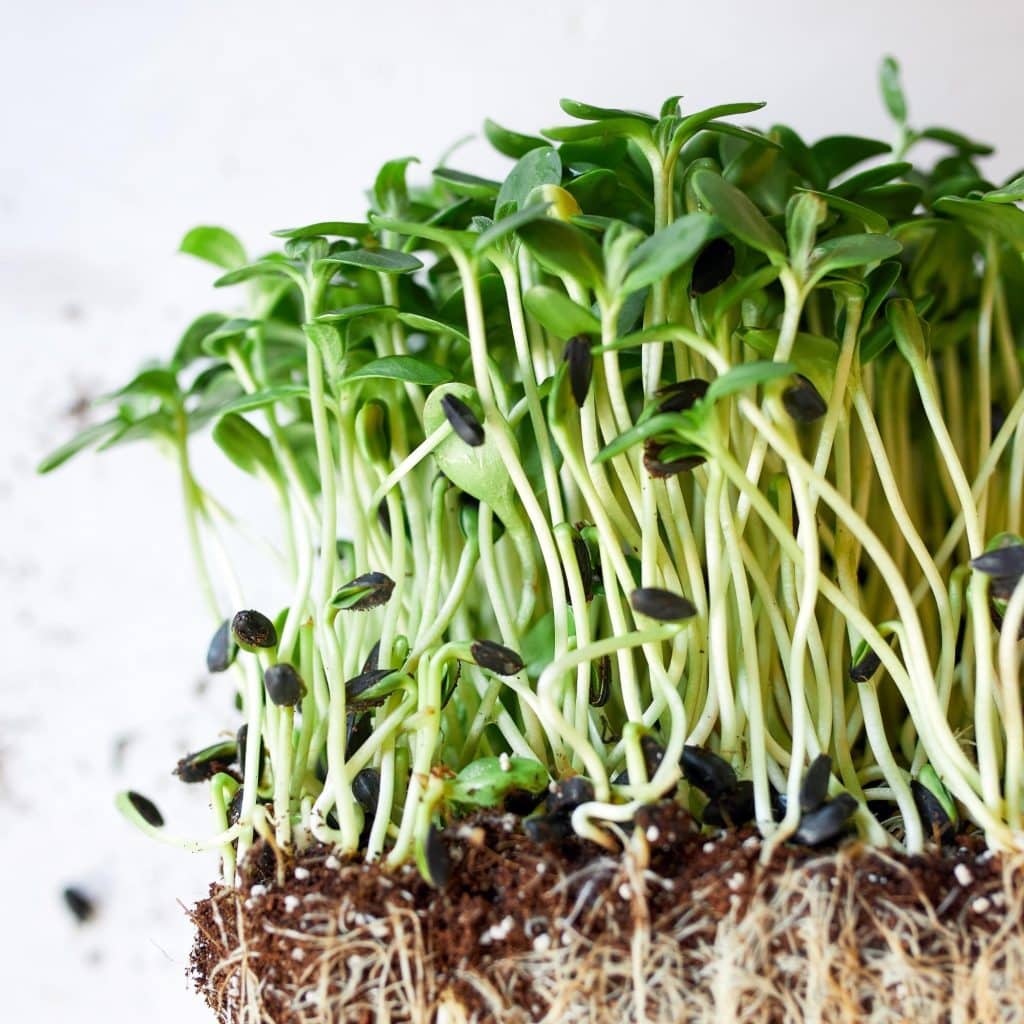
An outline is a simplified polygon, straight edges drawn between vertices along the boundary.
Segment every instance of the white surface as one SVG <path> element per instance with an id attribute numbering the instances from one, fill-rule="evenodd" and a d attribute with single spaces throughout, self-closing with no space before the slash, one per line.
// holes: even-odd
<path id="1" fill-rule="evenodd" d="M 5 653 L 0 675 L 0 874 L 4 882 L 0 961 L 7 1020 L 182 1024 L 210 1019 L 183 979 L 190 932 L 175 900 L 194 900 L 214 873 L 214 862 L 161 847 L 131 833 L 111 808 L 111 793 L 130 784 L 154 796 L 177 827 L 203 826 L 203 800 L 167 775 L 178 754 L 234 721 L 229 696 L 216 686 L 196 696 L 209 626 L 195 599 L 172 470 L 138 448 L 74 463 L 53 478 L 35 479 L 34 462 L 75 427 L 65 411 L 78 395 L 111 389 L 148 355 L 165 353 L 193 314 L 231 299 L 208 291 L 210 272 L 174 251 L 185 228 L 201 222 L 226 223 L 259 248 L 273 227 L 363 214 L 362 193 L 382 159 L 416 152 L 428 169 L 446 145 L 490 116 L 522 131 L 561 121 L 557 97 L 651 109 L 672 92 L 685 92 L 690 109 L 731 100 L 767 99 L 763 124 L 785 119 L 807 134 L 887 131 L 875 85 L 876 61 L 888 51 L 902 58 L 914 124 L 944 123 L 998 144 L 1004 152 L 989 165 L 996 178 L 1024 164 L 1024 81 L 1019 74 L 1024 8 L 1017 0 L 960 2 L 748 3 L 413 4 L 148 2 L 98 4 L 55 0 L 6 8 L 0 49 L 0 334 L 6 383 L 0 445 L 0 607 Z M 75 928 L 60 901 L 60 887 L 73 881 L 93 890 L 103 904 L 96 924 Z M 130 738 L 119 767 L 112 753 L 121 736 Z M 453 162 L 468 167 L 479 146 Z"/>

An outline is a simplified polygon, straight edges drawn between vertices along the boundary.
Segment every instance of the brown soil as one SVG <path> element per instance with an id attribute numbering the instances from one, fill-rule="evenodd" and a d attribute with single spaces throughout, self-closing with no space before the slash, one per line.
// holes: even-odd
<path id="1" fill-rule="evenodd" d="M 445 889 L 432 889 L 412 867 L 391 874 L 359 862 L 339 863 L 325 847 L 312 847 L 287 866 L 284 884 L 277 884 L 274 858 L 266 848 L 250 857 L 240 889 L 218 886 L 191 912 L 198 931 L 191 967 L 195 984 L 223 1024 L 403 1021 L 730 1021 L 996 1021 L 1024 1019 L 1024 859 L 992 856 L 976 837 L 923 857 L 898 856 L 849 843 L 836 852 L 783 847 L 762 867 L 760 841 L 750 828 L 709 836 L 675 803 L 645 809 L 626 856 L 617 857 L 577 839 L 541 848 L 525 837 L 515 816 L 481 816 L 455 825 L 444 835 L 456 867 Z"/>

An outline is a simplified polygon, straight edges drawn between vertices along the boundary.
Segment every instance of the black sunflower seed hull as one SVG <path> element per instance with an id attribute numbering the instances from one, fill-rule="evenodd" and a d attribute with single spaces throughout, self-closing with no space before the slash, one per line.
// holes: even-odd
<path id="1" fill-rule="evenodd" d="M 706 462 L 706 457 L 702 455 L 696 455 L 665 461 L 661 456 L 666 446 L 651 439 L 644 442 L 642 460 L 645 468 L 651 477 L 657 479 L 665 479 L 691 471 Z"/>
<path id="2" fill-rule="evenodd" d="M 801 812 L 805 814 L 815 810 L 824 802 L 827 796 L 831 770 L 831 758 L 826 754 L 820 754 L 812 762 L 804 777 L 799 795 Z"/>
<path id="3" fill-rule="evenodd" d="M 272 621 L 260 612 L 251 609 L 240 611 L 233 617 L 231 625 L 231 632 L 238 643 L 244 647 L 265 649 L 275 647 L 278 641 L 277 632 Z"/>
<path id="4" fill-rule="evenodd" d="M 915 805 L 922 820 L 925 833 L 934 841 L 941 844 L 951 843 L 955 840 L 956 828 L 939 800 L 925 785 L 914 779 L 910 783 Z"/>
<path id="5" fill-rule="evenodd" d="M 216 631 L 211 639 L 206 656 L 206 662 L 207 670 L 212 673 L 225 672 L 235 660 L 239 648 L 232 635 L 230 620 L 225 620 Z"/>
<path id="6" fill-rule="evenodd" d="M 290 663 L 282 662 L 268 667 L 264 673 L 264 684 L 270 701 L 277 706 L 286 707 L 294 707 L 301 701 L 306 691 L 305 685 L 297 670 Z"/>
<path id="7" fill-rule="evenodd" d="M 880 658 L 872 649 L 850 668 L 849 677 L 852 682 L 859 683 L 865 683 L 871 680 L 881 666 Z"/>
<path id="8" fill-rule="evenodd" d="M 661 621 L 679 621 L 692 617 L 696 612 L 694 605 L 683 596 L 660 588 L 647 587 L 634 590 L 630 596 L 630 602 L 634 611 L 647 617 Z"/>
<path id="9" fill-rule="evenodd" d="M 359 576 L 345 584 L 337 590 L 331 599 L 332 606 L 346 611 L 366 611 L 385 605 L 392 596 L 395 586 L 394 581 L 384 573 L 374 571 Z"/>
<path id="10" fill-rule="evenodd" d="M 515 788 L 505 794 L 502 805 L 504 811 L 522 817 L 529 814 L 538 807 L 545 797 L 544 792 L 536 793 L 520 788 Z"/>
<path id="11" fill-rule="evenodd" d="M 972 569 L 997 578 L 1020 578 L 1024 573 L 1024 545 L 1009 545 L 988 551 L 971 560 L 970 565 Z"/>
<path id="12" fill-rule="evenodd" d="M 545 802 L 545 808 L 548 814 L 569 814 L 579 806 L 594 799 L 595 793 L 592 783 L 587 779 L 581 776 L 573 776 L 556 783 L 553 789 L 547 795 Z"/>
<path id="13" fill-rule="evenodd" d="M 357 802 L 366 814 L 372 814 L 376 811 L 380 797 L 380 774 L 377 768 L 367 767 L 358 772 L 352 781 L 352 790 Z"/>
<path id="14" fill-rule="evenodd" d="M 128 794 L 128 799 L 135 810 L 145 822 L 154 827 L 163 827 L 165 822 L 161 813 L 154 803 L 146 797 L 131 790 Z"/>
<path id="15" fill-rule="evenodd" d="M 95 916 L 96 908 L 93 900 L 77 887 L 65 887 L 62 892 L 64 903 L 70 912 L 79 923 L 86 923 Z"/>
<path id="16" fill-rule="evenodd" d="M 687 781 L 713 799 L 734 790 L 738 783 L 735 771 L 727 761 L 713 752 L 693 745 L 685 745 L 681 758 L 681 767 Z"/>
<path id="17" fill-rule="evenodd" d="M 561 842 L 571 837 L 574 833 L 569 816 L 562 814 L 545 814 L 528 819 L 524 823 L 524 832 L 531 841 L 539 845 L 543 845 Z"/>
<path id="18" fill-rule="evenodd" d="M 653 777 L 664 759 L 665 749 L 663 745 L 652 736 L 646 735 L 641 737 L 640 744 L 648 780 Z"/>
<path id="19" fill-rule="evenodd" d="M 797 382 L 783 391 L 782 396 L 783 405 L 787 412 L 794 421 L 804 424 L 812 423 L 823 417 L 827 411 L 827 403 L 810 381 L 802 375 L 796 374 Z"/>
<path id="20" fill-rule="evenodd" d="M 815 846 L 834 841 L 842 835 L 846 828 L 848 820 L 857 807 L 857 801 L 849 794 L 844 793 L 822 805 L 814 811 L 802 816 L 800 823 L 793 837 L 793 841 L 802 845 Z"/>
<path id="21" fill-rule="evenodd" d="M 738 827 L 750 821 L 755 814 L 753 783 L 747 779 L 737 783 L 734 789 L 710 800 L 704 809 L 702 820 L 705 825 L 725 828 Z"/>
<path id="22" fill-rule="evenodd" d="M 445 415 L 454 432 L 468 445 L 472 447 L 477 447 L 483 444 L 485 439 L 484 428 L 468 405 L 456 396 L 450 393 L 443 396 L 440 404 Z"/>
<path id="23" fill-rule="evenodd" d="M 689 410 L 698 401 L 704 398 L 710 386 L 709 381 L 699 378 L 694 378 L 667 385 L 655 392 L 659 400 L 658 409 L 659 413 L 676 413 Z"/>
<path id="24" fill-rule="evenodd" d="M 363 664 L 361 671 L 363 673 L 373 671 L 377 669 L 380 649 L 380 642 L 378 639 L 375 643 L 368 654 L 366 659 Z"/>
<path id="25" fill-rule="evenodd" d="M 425 858 L 430 884 L 437 888 L 442 888 L 448 883 L 452 874 L 452 861 L 448 850 L 442 839 L 442 833 L 436 826 L 431 825 L 425 838 L 424 849 Z"/>
<path id="26" fill-rule="evenodd" d="M 585 335 L 578 335 L 568 340 L 564 350 L 563 357 L 566 363 L 572 395 L 577 406 L 582 408 L 589 392 L 593 374 L 593 357 L 589 340 Z"/>
<path id="27" fill-rule="evenodd" d="M 692 296 L 703 295 L 724 283 L 732 273 L 735 266 L 736 255 L 733 246 L 722 237 L 712 240 L 703 248 L 695 259 L 691 275 L 690 292 Z"/>
<path id="28" fill-rule="evenodd" d="M 525 665 L 520 655 L 509 648 L 497 643 L 485 640 L 472 642 L 471 648 L 471 654 L 476 664 L 483 668 L 502 676 L 513 676 L 524 670 Z"/>
<path id="29" fill-rule="evenodd" d="M 237 756 L 237 742 L 221 742 L 187 755 L 179 760 L 173 772 L 183 783 L 198 783 L 208 780 L 218 773 L 227 772 Z"/>

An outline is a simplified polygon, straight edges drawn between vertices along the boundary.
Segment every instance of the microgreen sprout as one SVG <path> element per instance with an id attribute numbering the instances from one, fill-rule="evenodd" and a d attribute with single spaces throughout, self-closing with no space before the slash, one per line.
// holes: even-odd
<path id="1" fill-rule="evenodd" d="M 488 122 L 486 135 L 514 164 L 500 182 L 445 166 L 425 180 L 405 157 L 381 168 L 364 218 L 277 231 L 283 249 L 254 259 L 222 228 L 191 231 L 182 249 L 215 265 L 232 310 L 195 319 L 171 354 L 107 397 L 113 413 L 44 460 L 45 472 L 85 448 L 149 437 L 173 457 L 182 485 L 186 532 L 212 621 L 206 668 L 233 680 L 244 721 L 236 739 L 182 757 L 177 775 L 212 787 L 213 837 L 178 841 L 146 798 L 122 793 L 118 807 L 146 832 L 193 848 L 220 847 L 228 880 L 256 837 L 272 837 L 276 852 L 312 838 L 393 867 L 414 859 L 435 886 L 457 871 L 448 820 L 473 808 L 521 807 L 528 836 L 547 843 L 577 832 L 609 847 L 647 803 L 674 797 L 708 827 L 757 822 L 767 858 L 778 842 L 832 843 L 847 833 L 916 852 L 971 822 L 994 848 L 1024 848 L 1020 631 L 1024 620 L 1024 215 L 1020 179 L 998 187 L 977 164 L 988 148 L 946 128 L 911 129 L 895 61 L 885 61 L 881 87 L 895 126 L 893 143 L 838 134 L 808 144 L 786 125 L 762 132 L 726 119 L 757 114 L 757 102 L 683 113 L 674 98 L 656 116 L 563 102 L 574 123 L 527 137 Z M 206 428 L 225 457 L 224 472 L 253 476 L 278 527 L 269 547 L 280 576 L 276 619 L 250 609 L 249 527 L 193 469 L 194 436 Z M 915 163 L 921 138 L 945 149 L 934 165 Z M 892 804 L 881 826 L 867 805 Z"/>

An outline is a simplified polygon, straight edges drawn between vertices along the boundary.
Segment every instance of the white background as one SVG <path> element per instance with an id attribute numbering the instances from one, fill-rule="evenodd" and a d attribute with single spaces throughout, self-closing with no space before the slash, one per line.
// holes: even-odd
<path id="1" fill-rule="evenodd" d="M 428 169 L 447 145 L 489 117 L 527 132 L 560 121 L 559 96 L 655 110 L 667 94 L 683 92 L 689 109 L 735 100 L 769 100 L 760 125 L 786 120 L 806 135 L 888 132 L 875 84 L 877 61 L 890 51 L 902 60 L 914 124 L 946 123 L 1001 147 L 989 173 L 1000 180 L 1024 163 L 1023 5 L 1017 0 L 820 3 L 772 2 L 400 3 L 246 3 L 53 0 L 40 4 L 7 2 L 0 27 L 0 346 L 4 369 L 0 426 L 0 890 L 0 967 L 7 1020 L 186 1024 L 210 1019 L 183 979 L 190 934 L 177 900 L 194 901 L 215 872 L 215 861 L 156 845 L 130 831 L 112 810 L 111 794 L 129 784 L 155 797 L 176 827 L 202 829 L 203 799 L 168 776 L 177 756 L 235 721 L 223 684 L 199 693 L 209 624 L 196 601 L 172 467 L 140 447 L 84 459 L 41 481 L 32 472 L 42 454 L 76 428 L 68 407 L 122 383 L 147 355 L 167 353 L 191 316 L 232 299 L 210 291 L 211 270 L 174 252 L 184 230 L 196 223 L 224 223 L 258 250 L 273 227 L 363 215 L 362 191 L 383 159 L 417 153 Z M 64 884 L 79 883 L 100 900 L 95 923 L 76 927 L 59 900 Z M 478 145 L 452 161 L 458 166 L 498 170 Z"/>

